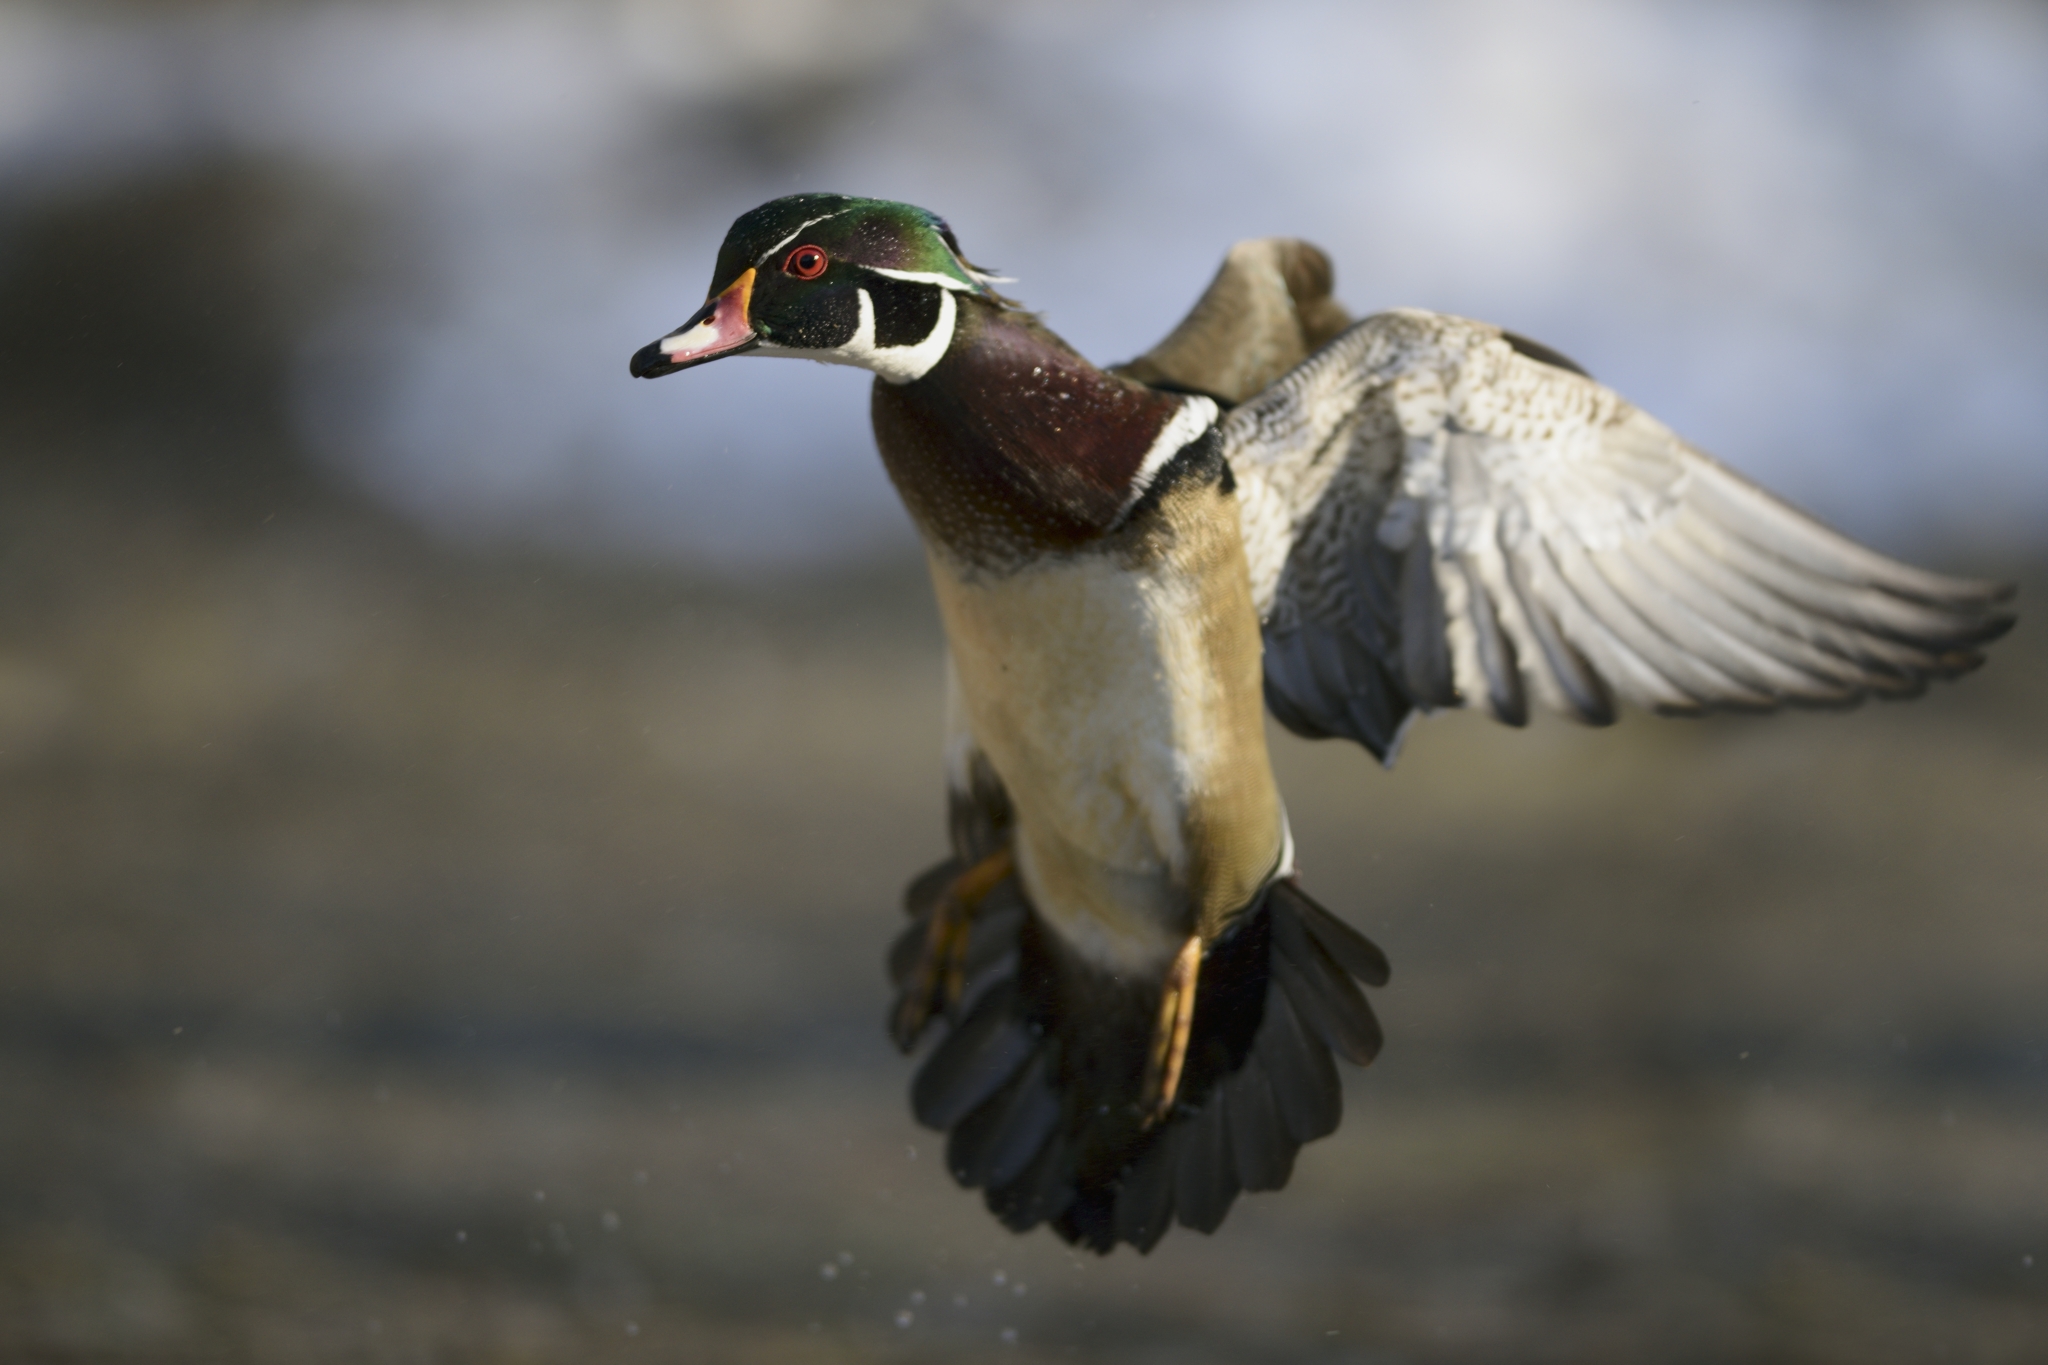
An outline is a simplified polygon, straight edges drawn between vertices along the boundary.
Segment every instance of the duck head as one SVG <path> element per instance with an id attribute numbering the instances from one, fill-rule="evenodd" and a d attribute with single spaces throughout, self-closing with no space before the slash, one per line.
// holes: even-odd
<path id="1" fill-rule="evenodd" d="M 895 202 L 827 194 L 801 194 L 766 203 L 736 219 L 720 249 L 709 295 L 704 305 L 677 329 L 634 354 L 630 368 L 635 377 L 653 378 L 728 355 L 751 353 L 785 355 L 866 368 L 899 385 L 923 377 L 948 350 L 957 324 L 961 296 L 1003 303 L 991 286 L 995 279 L 966 263 L 946 222 L 926 210 Z"/>

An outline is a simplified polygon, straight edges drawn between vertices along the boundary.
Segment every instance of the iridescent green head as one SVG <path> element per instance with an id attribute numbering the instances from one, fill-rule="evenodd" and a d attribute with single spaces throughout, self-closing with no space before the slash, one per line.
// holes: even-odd
<path id="1" fill-rule="evenodd" d="M 736 219 L 720 249 L 707 303 L 678 329 L 634 355 L 631 370 L 638 377 L 654 377 L 728 355 L 750 352 L 790 355 L 869 368 L 886 380 L 902 383 L 922 377 L 944 354 L 955 332 L 959 294 L 1002 302 L 992 289 L 994 278 L 967 264 L 947 223 L 926 210 L 895 202 L 828 194 L 801 194 L 772 201 Z"/>

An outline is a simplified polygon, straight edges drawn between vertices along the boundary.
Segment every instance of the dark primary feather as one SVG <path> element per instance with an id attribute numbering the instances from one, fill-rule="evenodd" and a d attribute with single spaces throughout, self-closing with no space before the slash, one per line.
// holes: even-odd
<path id="1" fill-rule="evenodd" d="M 1291 1141 L 1279 1114 L 1263 1062 L 1255 1050 L 1236 1073 L 1226 1079 L 1218 1094 L 1227 1115 L 1230 1147 L 1237 1177 L 1246 1191 L 1256 1192 L 1282 1189 L 1291 1176 L 1297 1144 Z"/>
<path id="2" fill-rule="evenodd" d="M 1163 1129 L 1151 1140 L 1121 1178 L 1113 1194 L 1113 1234 L 1142 1252 L 1149 1252 L 1171 1224 L 1174 1210 L 1174 1182 L 1175 1166 L 1173 1142 L 1180 1132 L 1178 1126 Z"/>
<path id="3" fill-rule="evenodd" d="M 1382 1044 L 1381 1031 L 1361 992 L 1297 926 L 1284 938 L 1276 931 L 1272 972 L 1302 1019 L 1320 1040 L 1344 1059 L 1362 1067 L 1375 1058 Z"/>
<path id="4" fill-rule="evenodd" d="M 1302 926 L 1343 970 L 1367 985 L 1378 987 L 1385 986 L 1390 978 L 1390 964 L 1382 951 L 1361 933 L 1308 896 L 1293 880 L 1275 884 L 1272 894 L 1286 901 Z"/>
<path id="5" fill-rule="evenodd" d="M 1512 331 L 1502 330 L 1500 334 L 1503 340 L 1518 353 L 1545 364 L 1590 378 L 1589 372 L 1575 362 L 1554 349 Z"/>
<path id="6" fill-rule="evenodd" d="M 950 1129 L 1010 1078 L 1033 1052 L 1037 1041 L 1022 1014 L 1015 1007 L 1017 991 L 1014 982 L 990 990 L 973 1010 L 951 1031 L 919 1072 L 912 1090 L 913 1111 L 920 1123 L 939 1130 Z"/>
<path id="7" fill-rule="evenodd" d="M 1262 1029 L 1256 1044 L 1256 1054 L 1271 1080 L 1275 1105 L 1285 1131 L 1296 1145 L 1304 1144 L 1334 1132 L 1341 1120 L 1342 1107 L 1341 1084 L 1329 1051 L 1304 1031 L 1285 992 L 1276 979 L 1268 990 Z"/>
<path id="8" fill-rule="evenodd" d="M 1425 709 L 1458 703 L 1452 668 L 1443 597 L 1438 584 L 1428 541 L 1419 535 L 1402 551 L 1400 574 L 1400 640 L 1401 680 L 1411 702 Z"/>
<path id="9" fill-rule="evenodd" d="M 1176 1213 L 1180 1224 L 1203 1233 L 1216 1231 L 1243 1186 L 1229 1151 L 1225 1102 L 1221 1096 L 1212 1094 L 1208 1103 L 1182 1119 L 1176 1139 L 1175 1164 Z"/>
<path id="10" fill-rule="evenodd" d="M 1051 1086 L 1047 1060 L 1042 1051 L 997 1095 L 976 1108 L 953 1128 L 948 1145 L 948 1166 L 957 1180 L 968 1187 L 1005 1185 L 1025 1171 L 1051 1135 L 1060 1117 L 1060 1099 Z"/>
<path id="11" fill-rule="evenodd" d="M 1072 1140 L 1056 1129 L 1027 1168 L 1012 1180 L 987 1188 L 986 1205 L 1011 1230 L 1020 1232 L 1062 1219 L 1076 1196 L 1071 1178 Z"/>

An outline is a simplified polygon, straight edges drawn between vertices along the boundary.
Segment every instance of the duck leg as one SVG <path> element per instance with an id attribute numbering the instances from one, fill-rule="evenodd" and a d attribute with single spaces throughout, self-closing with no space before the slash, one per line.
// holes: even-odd
<path id="1" fill-rule="evenodd" d="M 957 1003 L 964 985 L 966 956 L 975 913 L 988 894 L 1014 870 L 1013 851 L 1006 845 L 962 871 L 940 895 L 927 921 L 925 939 L 891 1022 L 891 1036 L 902 1051 L 909 1051 L 935 1015 Z"/>
<path id="2" fill-rule="evenodd" d="M 1156 1125 L 1171 1113 L 1178 1093 L 1192 1027 L 1203 945 L 1199 935 L 1190 935 L 1174 958 L 1166 977 L 1141 1102 L 1148 1127 Z"/>

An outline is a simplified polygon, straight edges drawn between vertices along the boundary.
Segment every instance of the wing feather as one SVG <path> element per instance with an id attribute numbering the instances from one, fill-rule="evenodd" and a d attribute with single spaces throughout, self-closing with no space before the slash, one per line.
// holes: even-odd
<path id="1" fill-rule="evenodd" d="M 1626 559 L 1646 591 L 1652 586 L 1678 609 L 1690 613 L 1704 631 L 1714 632 L 1727 658 L 1747 664 L 1752 683 L 1818 705 L 1837 704 L 1854 700 L 1854 670 L 1847 662 L 1779 629 L 1772 621 L 1744 611 L 1740 604 L 1721 594 L 1676 562 L 1669 544 L 1641 542 L 1611 552 Z"/>
<path id="2" fill-rule="evenodd" d="M 1236 479 L 1255 600 L 1265 621 L 1267 698 L 1276 719 L 1307 735 L 1345 734 L 1387 758 L 1412 714 L 1478 700 L 1506 724 L 1525 723 L 1531 697 L 1591 725 L 1612 722 L 1617 700 L 1668 713 L 1853 705 L 1869 696 L 1908 696 L 1977 665 L 1981 647 L 2011 626 L 2010 587 L 1934 574 L 1887 558 L 1813 521 L 1683 442 L 1665 426 L 1543 350 L 1480 322 L 1400 309 L 1358 322 L 1223 419 L 1223 445 Z"/>
<path id="3" fill-rule="evenodd" d="M 1475 665 L 1483 676 L 1489 707 L 1495 718 L 1514 727 L 1527 723 L 1528 707 L 1520 669 L 1519 652 L 1502 619 L 1497 600 L 1499 589 L 1490 584 L 1473 555 L 1459 555 L 1454 560 L 1462 580 L 1473 628 Z"/>
<path id="4" fill-rule="evenodd" d="M 1695 582 L 1733 608 L 1747 614 L 1777 637 L 1805 647 L 1815 666 L 1842 683 L 1857 698 L 1863 688 L 1896 690 L 1910 686 L 1909 665 L 1881 658 L 1880 642 L 1858 638 L 1853 631 L 1826 617 L 1808 613 L 1714 555 L 1711 536 L 1703 546 L 1692 529 L 1681 524 L 1676 535 L 1661 541 L 1658 548 Z M 1753 631 L 1750 638 L 1764 638 L 1761 631 Z"/>
<path id="5" fill-rule="evenodd" d="M 1555 614 L 1534 588 L 1538 564 L 1497 546 L 1513 592 L 1513 601 L 1533 643 L 1540 652 L 1547 670 L 1537 676 L 1552 686 L 1565 703 L 1560 709 L 1589 725 L 1608 725 L 1617 718 L 1611 688 L 1576 645 L 1567 639 Z"/>
<path id="6" fill-rule="evenodd" d="M 1683 591 L 1674 591 L 1662 577 L 1645 569 L 1643 547 L 1631 546 L 1587 554 L 1595 569 L 1641 619 L 1652 623 L 1680 649 L 1729 679 L 1731 686 L 1748 694 L 1729 704 L 1767 709 L 1780 696 L 1808 701 L 1831 700 L 1829 692 L 1816 688 L 1817 679 L 1775 658 L 1758 645 L 1730 633 L 1707 612 L 1702 612 Z"/>

